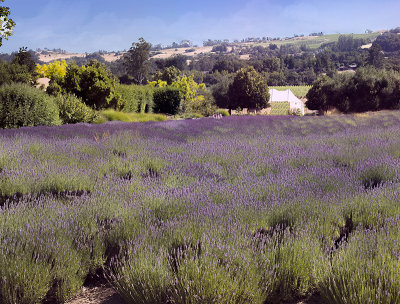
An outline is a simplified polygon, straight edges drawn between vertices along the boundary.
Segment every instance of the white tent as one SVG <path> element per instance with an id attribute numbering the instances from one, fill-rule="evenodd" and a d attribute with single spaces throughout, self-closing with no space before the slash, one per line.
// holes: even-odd
<path id="1" fill-rule="evenodd" d="M 304 108 L 304 103 L 293 94 L 289 89 L 284 91 L 280 91 L 275 89 L 270 89 L 269 91 L 270 95 L 270 99 L 269 101 L 270 103 L 281 102 L 289 102 L 289 106 L 291 111 L 295 111 L 300 110 L 301 114 L 304 115 L 305 107 Z"/>

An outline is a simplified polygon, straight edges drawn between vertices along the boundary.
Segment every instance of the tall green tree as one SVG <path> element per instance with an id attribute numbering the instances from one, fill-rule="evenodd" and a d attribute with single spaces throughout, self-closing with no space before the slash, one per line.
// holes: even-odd
<path id="1" fill-rule="evenodd" d="M 7 40 L 10 35 L 11 37 L 15 23 L 10 17 L 9 19 L 10 12 L 9 7 L 1 6 L 0 7 L 0 47 L 2 44 L 2 40 L 5 39 Z M 4 0 L 0 0 L 2 2 L 4 2 Z"/>
<path id="2" fill-rule="evenodd" d="M 29 72 L 29 73 L 33 74 L 34 73 L 36 69 L 36 65 L 35 62 L 27 48 L 28 47 L 21 47 L 19 50 L 19 51 L 15 56 L 12 61 L 12 63 L 26 66 Z"/>
<path id="3" fill-rule="evenodd" d="M 131 76 L 137 84 L 143 84 L 148 77 L 149 73 L 150 65 L 149 58 L 151 47 L 152 45 L 144 40 L 144 38 L 139 38 L 139 42 L 133 43 L 131 48 L 129 50 L 124 56 L 123 59 L 125 66 L 127 74 Z"/>
<path id="4" fill-rule="evenodd" d="M 376 68 L 383 68 L 384 58 L 383 52 L 381 47 L 379 44 L 375 43 L 374 42 L 369 50 L 368 63 Z"/>
<path id="5" fill-rule="evenodd" d="M 229 74 L 228 72 L 224 71 L 221 73 L 217 72 L 218 74 L 218 81 L 212 88 L 212 94 L 214 98 L 216 105 L 221 108 L 227 108 L 229 109 L 230 104 L 229 97 L 228 93 L 230 85 L 233 83 L 233 74 Z"/>
<path id="6" fill-rule="evenodd" d="M 257 72 L 252 66 L 240 69 L 236 74 L 234 78 L 233 82 L 230 86 L 228 91 L 229 101 L 229 109 L 234 109 L 238 107 L 245 108 L 260 109 L 270 107 L 269 100 L 270 95 L 269 90 L 265 77 Z"/>

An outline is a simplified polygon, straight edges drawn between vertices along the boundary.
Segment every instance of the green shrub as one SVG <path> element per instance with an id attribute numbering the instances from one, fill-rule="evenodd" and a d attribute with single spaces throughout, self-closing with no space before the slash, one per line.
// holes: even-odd
<path id="1" fill-rule="evenodd" d="M 22 66 L 18 64 L 2 62 L 0 62 L 0 85 L 6 84 L 10 84 L 14 82 L 23 83 L 29 83 L 32 79 L 32 77 L 29 72 L 26 66 Z"/>
<path id="2" fill-rule="evenodd" d="M 399 291 L 400 287 L 400 276 L 399 259 L 394 253 L 393 248 L 398 245 L 399 241 L 398 226 L 394 233 L 366 230 L 355 234 L 348 244 L 338 252 L 335 253 L 330 263 L 326 263 L 324 268 L 321 268 L 321 281 L 318 288 L 322 296 L 325 303 L 341 304 L 344 303 L 399 303 L 400 299 Z"/>
<path id="3" fill-rule="evenodd" d="M 80 99 L 73 95 L 69 94 L 67 95 L 61 95 L 56 98 L 56 102 L 59 109 L 59 114 L 61 119 L 63 123 L 75 123 L 84 122 L 91 123 L 95 118 L 95 112 L 89 107 L 83 103 Z"/>
<path id="4" fill-rule="evenodd" d="M 222 304 L 227 303 L 250 304 L 263 303 L 263 293 L 268 287 L 258 288 L 261 281 L 261 274 L 257 269 L 256 265 L 250 256 L 246 256 L 242 258 L 217 255 L 210 252 L 204 253 L 199 257 L 194 253 L 185 251 L 181 253 L 182 257 L 178 264 L 178 270 L 171 295 L 172 299 L 172 303 L 194 303 L 192 304 L 211 303 Z"/>
<path id="5" fill-rule="evenodd" d="M 227 110 L 221 109 L 217 109 L 215 112 L 215 114 L 219 114 L 223 116 L 230 116 L 229 112 Z"/>
<path id="6" fill-rule="evenodd" d="M 154 106 L 153 108 L 155 113 L 162 113 L 174 115 L 178 113 L 180 107 L 181 101 L 181 97 L 179 89 L 168 87 L 163 87 L 165 88 L 160 88 L 155 91 L 153 96 Z"/>
<path id="7" fill-rule="evenodd" d="M 79 68 L 75 63 L 71 63 L 68 65 L 66 75 L 63 80 L 57 81 L 63 90 L 65 92 L 73 94 L 81 98 L 89 106 L 96 109 L 101 109 L 110 106 L 115 106 L 118 98 L 116 92 L 116 80 L 112 73 L 105 65 L 100 63 L 96 60 L 91 60 L 89 63 Z"/>
<path id="8" fill-rule="evenodd" d="M 52 96 L 57 96 L 61 94 L 62 94 L 62 88 L 58 83 L 54 81 L 50 81 L 49 85 L 46 90 L 47 94 L 51 95 Z"/>
<path id="9" fill-rule="evenodd" d="M 0 87 L 0 128 L 16 128 L 26 126 L 49 125 L 60 125 L 59 111 L 53 97 L 48 96 L 45 92 L 25 84 L 13 84 Z"/>
<path id="10" fill-rule="evenodd" d="M 157 253 L 149 251 L 147 252 L 129 253 L 130 258 L 125 263 L 115 262 L 107 274 L 110 281 L 114 288 L 122 297 L 127 303 L 150 304 L 167 303 L 173 279 L 168 268 L 167 259 L 164 252 Z"/>
<path id="11" fill-rule="evenodd" d="M 384 165 L 379 165 L 381 166 L 375 166 L 368 168 L 359 174 L 358 178 L 361 182 L 365 189 L 371 189 L 379 186 L 383 183 L 390 181 L 394 181 L 396 177 L 396 176 L 395 172 L 388 167 Z"/>
<path id="12" fill-rule="evenodd" d="M 2 253 L 0 260 L 1 267 L 0 272 L 0 303 L 7 304 L 21 303 L 22 304 L 41 303 L 50 287 L 52 277 L 50 269 L 50 265 L 47 265 L 41 261 L 35 261 L 39 260 L 40 254 L 37 252 L 30 252 L 23 255 L 19 252 L 18 259 L 16 253 L 14 255 Z"/>
<path id="13" fill-rule="evenodd" d="M 131 112 L 146 113 L 151 112 L 152 108 L 153 100 L 153 94 L 154 88 L 146 86 L 134 85 L 124 85 L 120 84 L 122 85 L 117 85 L 116 90 L 119 97 L 118 106 L 117 104 L 117 109 L 124 112 Z"/>

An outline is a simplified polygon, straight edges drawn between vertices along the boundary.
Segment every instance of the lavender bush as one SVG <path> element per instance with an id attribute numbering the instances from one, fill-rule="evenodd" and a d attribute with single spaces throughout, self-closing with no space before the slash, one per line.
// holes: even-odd
<path id="1" fill-rule="evenodd" d="M 388 112 L 365 116 L 305 117 L 269 117 L 257 116 L 213 118 L 135 124 L 114 122 L 97 125 L 84 124 L 0 130 L 0 303 L 64 303 L 90 281 L 104 275 L 128 303 L 293 303 L 314 294 L 322 296 L 321 303 L 400 303 L 399 263 L 400 169 L 400 112 Z"/>

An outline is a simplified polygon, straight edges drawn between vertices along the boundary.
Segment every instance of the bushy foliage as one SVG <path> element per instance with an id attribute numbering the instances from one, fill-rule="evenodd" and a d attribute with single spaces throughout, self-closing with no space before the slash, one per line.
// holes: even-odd
<path id="1" fill-rule="evenodd" d="M 125 85 L 121 84 L 116 86 L 116 93 L 118 96 L 118 100 L 117 109 L 124 112 L 129 112 L 148 113 L 152 111 L 153 105 L 153 96 L 154 88 L 149 86 L 133 85 Z"/>
<path id="2" fill-rule="evenodd" d="M 215 112 L 215 114 L 219 114 L 223 116 L 230 116 L 229 112 L 227 110 L 221 109 L 217 109 Z"/>
<path id="3" fill-rule="evenodd" d="M 229 108 L 229 102 L 230 104 L 229 98 L 228 91 L 233 82 L 233 74 L 229 74 L 225 72 L 224 72 L 220 74 L 220 75 L 218 83 L 213 86 L 212 89 L 212 94 L 214 99 L 217 106 L 221 108 Z"/>
<path id="4" fill-rule="evenodd" d="M 174 115 L 178 114 L 180 108 L 181 100 L 181 95 L 179 89 L 171 87 L 166 87 L 162 88 L 158 88 L 154 93 L 153 98 L 154 104 L 153 109 L 155 113 L 163 113 L 167 114 Z"/>
<path id="5" fill-rule="evenodd" d="M 0 17 L 2 21 L 1 26 L 2 24 L 0 31 L 0 45 L 1 47 L 3 38 L 8 40 L 8 37 L 12 35 L 13 29 L 16 23 L 12 20 L 14 19 L 9 18 L 10 12 L 9 7 L 1 6 L 0 9 Z M 5 0 L 1 0 L 2 3 Z"/>
<path id="6" fill-rule="evenodd" d="M 177 68 L 175 66 L 171 66 L 165 68 L 161 71 L 156 72 L 152 79 L 155 81 L 163 81 L 167 83 L 167 85 L 171 85 L 174 81 L 176 81 L 179 76 L 181 75 L 181 71 Z"/>
<path id="7" fill-rule="evenodd" d="M 58 109 L 53 97 L 49 96 L 44 92 L 25 84 L 13 84 L 0 87 L 0 128 L 16 128 L 26 126 L 49 125 L 56 125 L 60 124 L 60 121 Z"/>
<path id="8" fill-rule="evenodd" d="M 36 73 L 40 75 L 39 76 L 48 78 L 54 81 L 56 81 L 60 82 L 66 76 L 67 70 L 67 65 L 66 61 L 63 59 L 59 61 L 55 61 L 46 65 L 46 64 L 41 65 L 37 64 L 36 67 Z"/>
<path id="9" fill-rule="evenodd" d="M 66 124 L 84 122 L 89 123 L 93 122 L 96 116 L 95 112 L 89 107 L 82 102 L 79 98 L 75 96 L 70 94 L 60 95 L 55 98 L 59 111 L 59 115 L 63 123 Z"/>
<path id="10" fill-rule="evenodd" d="M 196 112 L 196 109 L 203 104 L 205 105 L 206 100 L 204 94 L 206 89 L 205 84 L 199 84 L 194 81 L 194 75 L 186 76 L 188 75 L 183 75 L 177 78 L 171 85 L 172 87 L 176 88 L 180 91 L 182 103 L 181 101 L 181 108 L 182 112 Z"/>
<path id="11" fill-rule="evenodd" d="M 63 93 L 70 93 L 79 97 L 89 106 L 96 109 L 100 109 L 109 106 L 115 106 L 117 102 L 116 89 L 116 80 L 112 73 L 108 70 L 106 66 L 94 60 L 85 66 L 80 67 L 73 63 L 69 64 L 66 69 L 65 76 L 61 79 L 56 80 L 57 84 L 61 87 Z"/>
<path id="12" fill-rule="evenodd" d="M 10 84 L 14 82 L 23 83 L 30 83 L 32 79 L 32 77 L 28 70 L 27 66 L 22 66 L 18 64 L 12 63 L 0 62 L 0 85 L 5 84 Z"/>
<path id="13" fill-rule="evenodd" d="M 396 33 L 387 32 L 382 35 L 378 36 L 375 42 L 381 46 L 383 50 L 387 52 L 391 52 L 400 51 L 400 36 Z"/>
<path id="14" fill-rule="evenodd" d="M 309 109 L 325 111 L 331 108 L 336 108 L 344 113 L 354 112 L 374 111 L 384 109 L 397 109 L 400 105 L 400 74 L 392 71 L 378 70 L 370 66 L 370 67 L 358 69 L 354 75 L 338 74 L 332 78 L 325 76 L 317 80 L 307 94 L 307 100 L 306 105 Z"/>
<path id="15" fill-rule="evenodd" d="M 229 108 L 232 109 L 239 107 L 243 108 L 247 108 L 260 109 L 264 108 L 269 107 L 269 91 L 268 86 L 264 77 L 260 74 L 252 67 L 248 67 L 240 70 L 236 73 L 233 83 L 229 87 L 228 93 L 229 99 Z"/>

